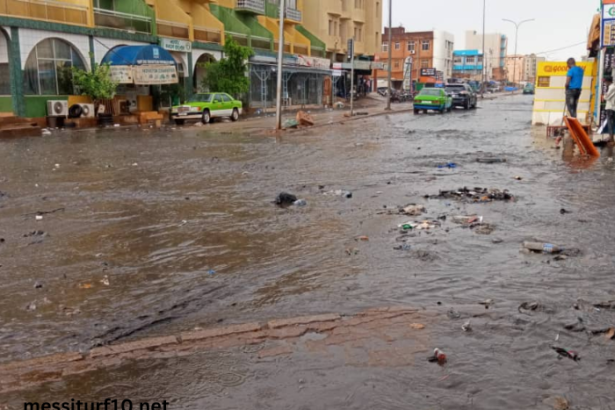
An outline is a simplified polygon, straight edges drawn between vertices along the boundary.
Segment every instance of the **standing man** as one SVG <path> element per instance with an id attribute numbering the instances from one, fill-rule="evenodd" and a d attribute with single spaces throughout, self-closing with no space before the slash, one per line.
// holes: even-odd
<path id="1" fill-rule="evenodd" d="M 583 83 L 584 71 L 581 67 L 576 66 L 576 62 L 574 58 L 569 58 L 567 64 L 569 69 L 567 74 L 566 89 L 566 103 L 570 116 L 577 119 L 577 109 L 582 90 Z"/>

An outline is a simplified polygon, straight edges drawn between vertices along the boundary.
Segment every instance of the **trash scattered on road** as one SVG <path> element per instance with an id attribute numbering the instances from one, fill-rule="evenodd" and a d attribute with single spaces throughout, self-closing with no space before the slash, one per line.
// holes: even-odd
<path id="1" fill-rule="evenodd" d="M 495 302 L 491 299 L 488 299 L 482 302 L 479 302 L 479 304 L 485 306 L 485 309 L 489 309 L 494 303 Z"/>
<path id="2" fill-rule="evenodd" d="M 568 214 L 573 212 L 567 210 L 563 208 L 560 209 L 560 214 L 564 215 L 567 214 Z"/>
<path id="3" fill-rule="evenodd" d="M 461 318 L 461 313 L 457 312 L 454 308 L 451 308 L 447 313 L 448 318 L 452 320 L 456 320 Z"/>
<path id="4" fill-rule="evenodd" d="M 132 163 L 133 168 L 134 167 L 138 166 L 138 163 L 134 162 L 136 163 Z"/>
<path id="5" fill-rule="evenodd" d="M 525 241 L 522 246 L 529 251 L 537 253 L 557 254 L 563 251 L 563 248 L 554 244 L 546 243 L 535 242 Z"/>
<path id="6" fill-rule="evenodd" d="M 43 220 L 43 216 L 41 215 L 36 215 L 35 218 L 35 220 L 39 221 Z"/>
<path id="7" fill-rule="evenodd" d="M 335 108 L 339 109 L 343 109 L 344 108 L 344 104 L 342 102 L 338 102 L 334 104 Z"/>
<path id="8" fill-rule="evenodd" d="M 522 181 L 524 179 L 520 176 L 515 176 L 514 179 L 518 181 Z"/>
<path id="9" fill-rule="evenodd" d="M 471 332 L 473 330 L 470 321 L 468 321 L 462 325 L 462 330 L 465 332 Z"/>
<path id="10" fill-rule="evenodd" d="M 340 196 L 344 198 L 349 199 L 353 198 L 353 193 L 349 191 L 341 190 L 336 190 L 331 192 L 336 196 Z"/>
<path id="11" fill-rule="evenodd" d="M 345 251 L 348 256 L 354 256 L 359 254 L 359 250 L 355 248 L 347 248 Z"/>
<path id="12" fill-rule="evenodd" d="M 314 124 L 314 120 L 312 116 L 302 111 L 298 111 L 296 115 L 296 120 L 300 126 L 313 126 Z"/>
<path id="13" fill-rule="evenodd" d="M 415 330 L 421 330 L 425 329 L 425 325 L 418 323 L 413 323 L 409 325 L 410 327 L 411 328 Z"/>
<path id="14" fill-rule="evenodd" d="M 43 288 L 43 284 L 41 282 L 37 281 L 36 283 L 35 281 L 34 287 L 35 289 L 39 289 Z"/>
<path id="15" fill-rule="evenodd" d="M 367 236 L 360 236 L 356 238 L 355 241 L 362 241 L 366 242 L 369 241 L 369 237 Z"/>
<path id="16" fill-rule="evenodd" d="M 212 269 L 211 269 L 209 270 L 208 271 L 208 275 L 212 276 L 216 274 L 216 271 Z"/>
<path id="17" fill-rule="evenodd" d="M 558 355 L 558 359 L 567 358 L 572 360 L 576 362 L 580 361 L 581 359 L 577 352 L 573 351 L 570 351 L 560 347 L 552 346 L 551 347 Z"/>
<path id="18" fill-rule="evenodd" d="M 456 224 L 466 225 L 479 224 L 483 222 L 483 217 L 474 215 L 475 216 L 453 216 L 452 218 L 452 222 Z"/>
<path id="19" fill-rule="evenodd" d="M 518 311 L 523 314 L 523 311 L 534 311 L 538 310 L 541 306 L 538 302 L 524 302 L 518 307 Z"/>
<path id="20" fill-rule="evenodd" d="M 295 195 L 284 192 L 281 192 L 276 198 L 274 202 L 275 202 L 276 205 L 281 206 L 289 206 L 295 203 L 298 199 Z"/>
<path id="21" fill-rule="evenodd" d="M 428 361 L 431 363 L 437 363 L 441 365 L 445 364 L 447 361 L 447 356 L 444 352 L 437 348 L 435 350 L 434 348 L 434 353 L 432 356 L 428 357 Z"/>
<path id="22" fill-rule="evenodd" d="M 110 283 L 109 278 L 106 274 L 100 282 L 104 285 L 107 286 L 110 286 Z"/>
<path id="23" fill-rule="evenodd" d="M 450 199 L 480 203 L 486 203 L 496 201 L 509 201 L 514 200 L 514 196 L 507 190 L 501 191 L 497 189 L 491 189 L 476 187 L 472 189 L 465 187 L 454 190 L 440 191 L 438 195 L 426 195 L 425 199 Z"/>
<path id="24" fill-rule="evenodd" d="M 445 164 L 441 164 L 437 165 L 437 168 L 440 169 L 448 168 L 449 169 L 454 169 L 458 167 L 457 163 L 449 162 Z"/>
<path id="25" fill-rule="evenodd" d="M 479 163 L 488 164 L 492 164 L 503 163 L 507 162 L 507 160 L 502 158 L 478 158 L 477 161 Z"/>
<path id="26" fill-rule="evenodd" d="M 543 401 L 543 404 L 553 407 L 554 410 L 568 410 L 570 409 L 570 405 L 568 401 L 564 398 L 560 397 L 549 397 Z"/>
<path id="27" fill-rule="evenodd" d="M 293 119 L 289 119 L 284 122 L 283 127 L 285 129 L 294 129 L 298 128 L 299 124 L 298 121 L 297 121 Z"/>
<path id="28" fill-rule="evenodd" d="M 30 237 L 41 236 L 47 236 L 47 234 L 45 231 L 39 230 L 35 230 L 23 235 L 24 238 Z"/>
<path id="29" fill-rule="evenodd" d="M 85 283 L 83 284 L 79 284 L 79 288 L 82 289 L 90 289 L 94 286 L 90 283 Z"/>
<path id="30" fill-rule="evenodd" d="M 409 216 L 419 216 L 426 212 L 426 208 L 424 207 L 425 206 L 412 204 L 407 206 L 400 210 L 400 213 Z"/>
<path id="31" fill-rule="evenodd" d="M 37 306 L 35 302 L 32 302 L 26 306 L 26 310 L 29 311 L 33 311 L 37 310 Z"/>
<path id="32" fill-rule="evenodd" d="M 293 203 L 293 205 L 299 207 L 303 207 L 307 206 L 307 201 L 304 199 L 299 199 Z"/>
<path id="33" fill-rule="evenodd" d="M 615 328 L 610 328 L 608 332 L 605 335 L 606 339 L 609 340 L 614 340 L 615 338 Z"/>
<path id="34" fill-rule="evenodd" d="M 489 235 L 495 231 L 495 225 L 483 223 L 479 223 L 481 224 L 476 224 L 471 227 L 474 228 L 474 232 L 479 235 Z"/>
<path id="35" fill-rule="evenodd" d="M 397 251 L 407 251 L 411 250 L 411 245 L 406 243 L 399 245 L 394 247 L 393 249 Z"/>

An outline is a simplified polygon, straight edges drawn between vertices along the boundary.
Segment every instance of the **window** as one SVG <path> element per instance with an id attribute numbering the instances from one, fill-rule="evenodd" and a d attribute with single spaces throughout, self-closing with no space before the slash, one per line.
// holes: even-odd
<path id="1" fill-rule="evenodd" d="M 387 52 L 389 48 L 388 46 L 388 42 L 383 42 L 382 45 L 382 50 L 383 52 Z"/>
<path id="2" fill-rule="evenodd" d="M 334 35 L 333 20 L 329 20 L 329 28 L 328 32 L 329 36 L 333 36 Z"/>
<path id="3" fill-rule="evenodd" d="M 415 50 L 415 42 L 413 41 L 409 41 L 407 45 L 407 50 L 410 52 L 414 52 Z"/>
<path id="4" fill-rule="evenodd" d="M 400 42 L 396 42 L 395 45 L 395 50 L 400 50 Z"/>
<path id="5" fill-rule="evenodd" d="M 400 62 L 399 60 L 395 60 L 394 63 L 394 68 L 399 68 L 400 66 Z"/>
<path id="6" fill-rule="evenodd" d="M 225 102 L 230 102 L 233 100 L 226 94 L 221 94 L 220 96 L 222 101 Z"/>
<path id="7" fill-rule="evenodd" d="M 26 62 L 24 73 L 25 90 L 26 95 L 70 95 L 74 94 L 72 70 L 72 66 L 84 70 L 86 69 L 83 60 L 76 49 L 71 44 L 59 39 L 46 39 L 37 44 L 30 54 Z"/>
<path id="8" fill-rule="evenodd" d="M 429 51 L 430 49 L 430 41 L 428 40 L 423 40 L 422 43 L 422 50 L 425 51 Z"/>
<path id="9" fill-rule="evenodd" d="M 421 68 L 430 68 L 430 60 L 428 59 L 422 59 L 421 62 Z"/>
<path id="10" fill-rule="evenodd" d="M 469 64 L 474 64 L 476 62 L 476 58 L 473 56 L 470 56 L 466 57 L 466 63 Z"/>
<path id="11" fill-rule="evenodd" d="M 338 23 L 336 20 L 334 23 L 334 36 L 338 36 L 339 33 L 338 28 Z"/>
<path id="12" fill-rule="evenodd" d="M 457 64 L 462 64 L 463 60 L 462 58 L 457 56 L 458 57 L 454 57 L 454 63 Z"/>

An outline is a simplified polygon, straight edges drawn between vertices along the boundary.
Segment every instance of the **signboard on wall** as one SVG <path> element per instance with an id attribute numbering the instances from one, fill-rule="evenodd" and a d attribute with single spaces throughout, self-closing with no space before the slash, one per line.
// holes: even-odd
<path id="1" fill-rule="evenodd" d="M 180 40 L 162 37 L 160 40 L 160 46 L 164 49 L 171 51 L 184 52 L 192 52 L 192 43 L 189 41 Z"/>
<path id="2" fill-rule="evenodd" d="M 110 73 L 111 79 L 119 84 L 133 84 L 134 80 L 133 79 L 133 75 L 132 66 L 110 66 Z"/>
<path id="3" fill-rule="evenodd" d="M 134 76 L 134 83 L 142 85 L 155 85 L 174 84 L 178 83 L 178 78 L 177 71 L 175 66 L 152 66 L 144 65 L 142 66 L 136 66 L 133 68 Z"/>
<path id="4" fill-rule="evenodd" d="M 331 60 L 327 59 L 301 55 L 298 55 L 297 62 L 299 66 L 310 67 L 319 69 L 328 70 L 331 68 Z"/>
<path id="5" fill-rule="evenodd" d="M 606 47 L 615 46 L 615 4 L 605 1 L 602 7 L 602 30 L 601 47 Z"/>
<path id="6" fill-rule="evenodd" d="M 424 77 L 436 77 L 437 73 L 437 70 L 434 68 L 422 68 L 420 72 L 420 75 Z"/>

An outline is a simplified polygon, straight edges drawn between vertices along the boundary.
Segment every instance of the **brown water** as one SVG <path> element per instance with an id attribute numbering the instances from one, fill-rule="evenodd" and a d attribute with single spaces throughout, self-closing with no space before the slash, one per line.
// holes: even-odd
<path id="1" fill-rule="evenodd" d="M 615 311 L 593 309 L 591 304 L 615 299 L 615 278 L 613 266 L 615 163 L 603 159 L 591 165 L 565 162 L 540 130 L 530 128 L 531 97 L 517 96 L 484 103 L 482 109 L 445 115 L 400 115 L 355 121 L 276 138 L 202 128 L 186 131 L 117 131 L 64 134 L 51 137 L 0 142 L 0 210 L 0 332 L 0 361 L 8 361 L 156 335 L 165 335 L 192 328 L 328 312 L 354 313 L 373 306 L 409 305 L 442 312 L 442 319 L 431 334 L 435 344 L 449 353 L 449 364 L 441 369 L 418 357 L 414 366 L 356 366 L 336 356 L 315 358 L 307 354 L 262 362 L 240 350 L 129 364 L 5 397 L 17 409 L 24 396 L 32 400 L 76 398 L 95 400 L 114 395 L 119 399 L 172 401 L 172 408 L 244 409 L 249 408 L 302 409 L 538 409 L 549 396 L 565 396 L 575 409 L 610 409 L 614 400 L 615 341 L 563 329 L 581 317 L 589 331 L 615 327 Z M 412 218 L 382 212 L 411 202 L 426 206 L 426 216 L 480 214 L 497 229 L 490 235 L 480 235 L 445 220 L 441 229 L 408 238 L 409 251 L 394 251 L 400 240 L 395 226 Z M 510 189 L 517 201 L 474 204 L 422 197 L 465 186 Z M 582 255 L 558 262 L 547 256 L 520 253 L 522 241 L 534 239 L 582 249 Z M 270 203 L 281 190 L 308 200 L 308 207 L 280 209 Z M 495 301 L 488 314 L 471 320 L 475 332 L 465 334 L 460 327 L 486 298 Z M 554 344 L 580 352 L 582 361 L 559 360 L 550 347 Z M 528 315 L 517 311 L 520 303 L 537 301 L 545 307 Z M 505 164 L 478 164 L 476 157 L 506 157 Z M 339 189 L 353 191 L 352 200 L 322 193 Z M 33 213 L 64 208 L 37 221 Z M 437 168 L 449 160 L 459 165 L 454 170 Z M 46 236 L 23 237 L 34 230 L 46 231 Z M 580 299 L 589 302 L 577 310 L 571 307 Z M 462 316 L 457 319 L 446 316 L 450 308 Z M 347 256 L 347 248 L 357 248 L 359 255 Z M 369 242 L 354 241 L 360 235 L 369 235 Z M 38 309 L 26 310 L 33 301 Z"/>

